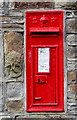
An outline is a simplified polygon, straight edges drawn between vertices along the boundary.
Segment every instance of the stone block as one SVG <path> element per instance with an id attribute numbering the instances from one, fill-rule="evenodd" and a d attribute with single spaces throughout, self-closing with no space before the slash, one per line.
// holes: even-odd
<path id="1" fill-rule="evenodd" d="M 17 8 L 17 9 L 39 9 L 39 8 L 54 8 L 54 1 L 53 0 L 51 2 L 47 2 L 48 0 L 46 2 L 43 0 L 42 1 L 41 0 L 37 0 L 37 1 L 33 0 L 32 2 L 17 2 L 15 3 L 15 8 Z M 33 1 L 35 1 L 34 3 Z M 40 2 L 41 1 L 41 2 Z"/>
<path id="2" fill-rule="evenodd" d="M 13 28 L 15 26 L 16 29 L 17 27 L 15 25 L 15 24 L 19 23 L 17 24 L 21 23 L 19 24 L 24 23 L 24 18 L 21 16 L 8 16 L 10 17 L 6 16 L 7 17 L 4 16 L 2 17 L 0 17 L 0 21 L 2 24 L 5 23 L 11 24 L 9 23 L 15 23 L 11 25 L 13 25 Z M 22 29 L 23 27 L 23 25 L 19 26 L 18 27 Z M 7 24 L 3 27 L 8 27 Z M 12 26 L 11 27 L 12 29 Z"/>
<path id="3" fill-rule="evenodd" d="M 68 100 L 71 100 L 72 98 L 73 102 L 76 100 L 77 100 L 77 95 L 76 97 L 77 89 L 77 84 L 75 84 L 71 83 L 73 84 L 68 84 L 68 89 L 67 94 Z"/>
<path id="4" fill-rule="evenodd" d="M 10 78 L 16 78 L 21 76 L 22 74 L 22 59 L 21 54 L 17 53 L 19 52 L 11 51 L 13 52 L 8 53 L 5 58 L 5 72 L 6 76 L 10 77 L 8 78 L 12 77 Z"/>
<path id="5" fill-rule="evenodd" d="M 67 102 L 70 103 L 77 103 L 77 100 L 75 99 L 67 99 Z"/>
<path id="6" fill-rule="evenodd" d="M 55 3 L 55 8 L 59 9 L 70 10 L 77 10 L 77 2 L 73 0 L 72 1 L 66 0 L 65 1 L 61 0 L 56 0 Z"/>
<path id="7" fill-rule="evenodd" d="M 2 90 L 3 92 L 2 88 L 3 90 L 2 83 L 0 81 L 0 111 L 4 110 L 3 109 L 3 95 Z"/>
<path id="8" fill-rule="evenodd" d="M 76 96 L 73 92 L 72 94 L 72 90 L 71 92 L 68 87 L 67 97 L 68 99 L 72 99 L 75 100 L 76 98 Z"/>
<path id="9" fill-rule="evenodd" d="M 22 35 L 14 32 L 8 32 L 10 33 L 6 33 L 4 36 L 5 42 L 5 75 L 12 78 L 16 78 L 21 76 L 22 75 L 22 71 L 23 57 L 23 40 Z"/>
<path id="10" fill-rule="evenodd" d="M 77 107 L 73 105 L 74 106 L 68 106 L 68 111 L 72 111 L 70 112 L 74 111 L 73 112 L 77 111 Z"/>
<path id="11" fill-rule="evenodd" d="M 76 17 L 77 15 L 77 10 L 73 12 Z"/>
<path id="12" fill-rule="evenodd" d="M 42 114 L 30 115 L 31 114 L 27 115 L 20 115 L 16 117 L 16 120 L 76 120 L 75 117 L 72 116 L 71 118 L 71 115 L 59 114 L 55 114 L 57 113 L 53 114 L 48 114 L 40 115 Z"/>
<path id="13" fill-rule="evenodd" d="M 3 110 L 3 99 L 0 99 L 0 112 L 4 111 Z"/>
<path id="14" fill-rule="evenodd" d="M 68 46 L 67 57 L 70 58 L 77 58 L 77 47 L 75 46 Z"/>
<path id="15" fill-rule="evenodd" d="M 68 98 L 75 100 L 77 100 L 77 84 L 69 84 L 68 87 Z"/>
<path id="16" fill-rule="evenodd" d="M 20 28 L 14 28 L 10 27 L 12 28 L 2 28 L 3 31 L 11 32 L 9 31 L 15 32 L 24 33 L 24 29 Z"/>
<path id="17" fill-rule="evenodd" d="M 73 71 L 77 69 L 77 60 L 70 60 L 70 58 L 67 62 L 67 67 L 68 71 Z"/>
<path id="18" fill-rule="evenodd" d="M 77 84 L 72 84 L 68 85 L 68 86 L 70 90 L 71 91 L 73 91 L 71 92 L 75 94 L 77 90 Z"/>
<path id="19" fill-rule="evenodd" d="M 77 75 L 76 71 L 68 71 L 68 80 L 69 82 L 74 81 L 76 81 L 76 73 Z"/>
<path id="20" fill-rule="evenodd" d="M 20 10 L 15 9 L 13 10 L 9 10 L 9 15 L 7 16 L 12 17 L 23 17 L 24 16 L 24 12 L 23 12 Z"/>
<path id="21" fill-rule="evenodd" d="M 22 24 L 12 23 L 6 24 L 8 23 L 4 23 L 4 25 L 3 23 L 1 27 L 4 29 L 5 28 L 9 29 L 10 28 L 15 28 L 24 29 L 24 26 Z"/>
<path id="22" fill-rule="evenodd" d="M 68 45 L 75 45 L 76 44 L 77 46 L 77 35 L 75 34 L 70 34 L 72 35 L 68 35 L 66 38 Z"/>
<path id="23" fill-rule="evenodd" d="M 67 32 L 77 32 L 77 18 L 73 18 L 71 19 L 67 19 L 67 23 L 65 24 L 67 24 L 66 29 Z"/>
<path id="24" fill-rule="evenodd" d="M 7 83 L 7 99 L 12 99 L 10 100 L 15 99 L 13 100 L 17 99 L 16 100 L 20 99 L 24 97 L 24 91 L 23 93 L 24 89 L 23 84 L 20 82 L 9 82 L 11 83 Z"/>
<path id="25" fill-rule="evenodd" d="M 5 43 L 5 52 L 6 54 L 13 50 L 22 54 L 23 52 L 23 39 L 22 35 L 15 32 L 9 32 L 4 35 Z"/>
<path id="26" fill-rule="evenodd" d="M 10 1 L 9 0 L 9 5 L 7 6 L 11 9 L 14 9 L 15 1 L 14 3 L 13 0 L 11 1 L 13 2 Z"/>
<path id="27" fill-rule="evenodd" d="M 0 9 L 3 8 L 4 4 L 3 5 L 3 1 L 0 1 Z"/>
<path id="28" fill-rule="evenodd" d="M 0 120 L 11 120 L 11 119 L 10 115 L 5 116 L 7 115 L 1 115 L 0 118 Z"/>
<path id="29" fill-rule="evenodd" d="M 66 17 L 73 17 L 73 11 L 72 10 L 68 10 L 67 12 L 66 10 Z"/>
<path id="30" fill-rule="evenodd" d="M 23 111 L 24 107 L 23 102 L 22 100 L 16 100 L 12 101 L 6 101 L 6 107 L 7 111 L 15 114 L 16 113 Z"/>
<path id="31" fill-rule="evenodd" d="M 0 81 L 4 80 L 3 79 L 3 73 L 4 75 L 3 70 L 3 65 L 4 67 L 3 62 L 4 64 L 3 57 L 4 57 L 3 53 L 4 55 L 3 50 L 3 42 L 2 33 L 0 33 Z"/>

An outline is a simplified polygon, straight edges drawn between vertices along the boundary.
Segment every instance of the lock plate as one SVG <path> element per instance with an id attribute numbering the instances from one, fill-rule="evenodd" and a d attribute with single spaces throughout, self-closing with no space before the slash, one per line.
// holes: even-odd
<path id="1" fill-rule="evenodd" d="M 35 78 L 35 82 L 39 84 L 46 84 L 47 82 L 47 75 L 36 75 Z"/>

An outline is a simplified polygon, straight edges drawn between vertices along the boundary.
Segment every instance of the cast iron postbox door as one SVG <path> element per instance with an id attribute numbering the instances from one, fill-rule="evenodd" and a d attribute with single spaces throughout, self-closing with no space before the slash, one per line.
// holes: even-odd
<path id="1" fill-rule="evenodd" d="M 29 11 L 27 12 L 26 13 L 26 70 L 27 96 L 27 110 L 28 112 L 37 111 L 64 111 L 64 84 L 63 77 L 64 79 L 63 66 L 63 11 L 32 11 L 34 12 Z"/>

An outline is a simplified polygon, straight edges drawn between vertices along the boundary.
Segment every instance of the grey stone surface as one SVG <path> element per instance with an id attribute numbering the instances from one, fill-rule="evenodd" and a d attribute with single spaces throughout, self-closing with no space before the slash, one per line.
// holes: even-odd
<path id="1" fill-rule="evenodd" d="M 10 1 L 9 2 L 9 6 L 8 4 L 9 9 L 14 9 L 15 2 L 13 2 L 13 0 L 12 0 Z"/>
<path id="2" fill-rule="evenodd" d="M 3 24 L 2 25 L 2 29 L 6 28 L 10 29 L 8 28 L 14 28 L 15 29 L 16 28 L 23 29 L 24 26 L 20 24 L 14 23 L 16 24 L 12 23 L 8 23 L 10 24 L 5 23 Z"/>
<path id="3" fill-rule="evenodd" d="M 72 35 L 67 35 L 66 39 L 69 46 L 70 45 L 77 45 L 77 34 L 70 34 Z"/>
<path id="4" fill-rule="evenodd" d="M 26 2 L 54 2 L 55 0 L 26 0 Z M 21 0 L 21 1 L 20 0 L 15 0 L 15 2 L 21 2 L 22 3 L 22 2 L 25 2 L 25 0 Z M 13 0 L 14 1 L 14 0 Z"/>
<path id="5" fill-rule="evenodd" d="M 10 120 L 11 119 L 10 115 L 5 116 L 7 115 L 1 115 L 0 118 L 0 120 Z"/>
<path id="6" fill-rule="evenodd" d="M 67 23 L 65 24 L 67 24 L 66 29 L 67 32 L 77 32 L 77 18 L 73 18 L 71 19 L 67 19 Z"/>
<path id="7" fill-rule="evenodd" d="M 7 24 L 11 23 L 15 23 L 12 25 L 19 23 L 24 23 L 24 17 L 16 16 L 12 16 L 8 17 L 7 15 L 7 17 L 3 16 L 5 17 L 0 17 L 0 21 L 3 25 L 3 23 L 9 23 Z M 21 29 L 23 27 L 22 25 Z M 18 12 L 18 14 L 19 14 L 19 13 Z M 5 27 L 5 26 L 4 25 L 4 27 Z"/>
<path id="8" fill-rule="evenodd" d="M 12 99 L 14 100 L 17 99 L 15 100 L 23 98 L 24 94 L 23 90 L 24 92 L 23 84 L 20 82 L 9 82 L 11 83 L 7 83 L 7 99 L 11 99 L 12 101 Z"/>
<path id="9" fill-rule="evenodd" d="M 6 60 L 5 65 L 5 70 L 6 76 L 12 77 L 13 78 L 20 77 L 22 74 L 21 61 L 21 55 L 17 52 L 13 51 L 9 53 L 8 52 L 8 56 L 7 54 L 5 60 Z"/>
<path id="10" fill-rule="evenodd" d="M 74 16 L 72 15 L 74 15 L 72 10 L 68 10 L 67 12 L 66 10 L 66 16 L 67 18 L 72 17 Z"/>
<path id="11" fill-rule="evenodd" d="M 68 87 L 68 103 L 67 103 L 70 108 L 71 105 L 75 107 L 77 106 L 77 98 L 76 94 L 77 88 L 77 84 L 69 84 Z"/>
<path id="12" fill-rule="evenodd" d="M 4 4 L 3 5 L 3 1 L 0 1 L 0 8 L 3 8 Z"/>
<path id="13" fill-rule="evenodd" d="M 68 0 L 62 1 L 64 0 L 58 0 L 56 1 L 55 2 L 55 8 L 59 9 L 70 10 L 77 10 L 77 4 L 76 0 L 73 0 L 68 2 Z"/>
<path id="14" fill-rule="evenodd" d="M 8 112 L 15 114 L 24 110 L 24 105 L 22 104 L 24 104 L 23 100 L 11 100 L 9 101 L 10 100 L 6 101 L 6 108 Z"/>
<path id="15" fill-rule="evenodd" d="M 22 75 L 22 71 L 23 57 L 23 39 L 21 35 L 22 34 L 20 34 L 13 32 L 8 32 L 10 33 L 6 33 L 4 36 L 5 40 L 5 75 L 12 78 L 16 78 L 21 76 Z"/>
<path id="16" fill-rule="evenodd" d="M 77 101 L 76 99 L 68 99 L 67 102 L 70 103 L 75 103 L 76 105 Z"/>
<path id="17" fill-rule="evenodd" d="M 77 46 L 68 46 L 68 49 L 67 54 L 68 58 L 77 58 Z"/>
<path id="18" fill-rule="evenodd" d="M 9 31 L 15 32 L 19 32 L 23 33 L 24 31 L 24 29 L 20 28 L 21 29 L 17 28 L 11 28 L 13 27 L 6 29 L 8 28 L 2 28 L 3 31 L 11 32 Z"/>
<path id="19" fill-rule="evenodd" d="M 4 80 L 3 79 L 3 75 L 4 73 L 3 68 L 4 64 L 3 66 L 4 60 L 3 61 L 4 56 L 3 53 L 4 55 L 3 50 L 3 39 L 2 32 L 0 32 L 0 81 Z"/>
<path id="20" fill-rule="evenodd" d="M 75 70 L 77 70 L 77 60 L 72 61 L 72 60 L 68 61 L 67 62 L 67 67 L 68 71 Z"/>
<path id="21" fill-rule="evenodd" d="M 22 115 L 24 116 L 20 115 L 16 117 L 16 120 L 20 120 L 20 119 L 24 120 L 22 119 L 35 120 L 33 119 L 38 120 L 43 120 L 41 119 L 46 120 L 77 120 L 73 118 L 76 118 L 74 116 L 72 117 L 69 115 L 64 115 L 66 114 L 62 115 L 64 114 L 60 115 L 57 114 L 57 113 L 53 115 L 48 114 L 47 116 L 47 114 L 41 115 L 42 114 L 36 115 Z"/>
<path id="22" fill-rule="evenodd" d="M 68 99 L 75 99 L 76 98 L 75 94 L 72 93 L 72 91 L 68 90 Z"/>
<path id="23" fill-rule="evenodd" d="M 1 81 L 0 84 L 0 111 L 4 110 L 3 109 L 3 95 L 2 90 L 3 92 L 2 88 L 3 90 L 2 83 Z"/>

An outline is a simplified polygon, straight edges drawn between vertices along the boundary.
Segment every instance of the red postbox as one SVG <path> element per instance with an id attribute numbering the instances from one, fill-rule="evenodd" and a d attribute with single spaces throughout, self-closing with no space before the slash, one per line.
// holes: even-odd
<path id="1" fill-rule="evenodd" d="M 28 112 L 37 111 L 64 111 L 64 74 L 63 69 L 64 71 L 63 58 L 64 60 L 63 55 L 64 51 L 63 50 L 63 11 L 27 11 L 26 14 L 26 74 L 27 92 L 27 110 Z"/>

